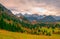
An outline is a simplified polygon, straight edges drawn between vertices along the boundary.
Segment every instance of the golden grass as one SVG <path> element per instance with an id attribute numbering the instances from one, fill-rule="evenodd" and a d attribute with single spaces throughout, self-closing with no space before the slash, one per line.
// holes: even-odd
<path id="1" fill-rule="evenodd" d="M 60 35 L 54 35 L 50 36 L 40 35 L 34 35 L 23 33 L 12 32 L 4 30 L 0 30 L 0 39 L 60 39 Z"/>

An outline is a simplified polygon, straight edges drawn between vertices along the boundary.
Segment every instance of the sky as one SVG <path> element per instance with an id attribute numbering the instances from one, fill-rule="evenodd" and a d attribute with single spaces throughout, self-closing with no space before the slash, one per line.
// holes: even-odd
<path id="1" fill-rule="evenodd" d="M 26 13 L 33 14 L 46 15 L 53 15 L 60 16 L 60 0 L 0 0 L 0 3 L 6 7 L 6 8 L 10 9 L 13 13 L 14 14 L 18 14 L 20 12 L 24 12 L 22 14 Z"/>

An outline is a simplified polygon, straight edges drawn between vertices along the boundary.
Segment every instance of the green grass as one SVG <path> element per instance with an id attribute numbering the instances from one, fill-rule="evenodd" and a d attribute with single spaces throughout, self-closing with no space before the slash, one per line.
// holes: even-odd
<path id="1" fill-rule="evenodd" d="M 0 39 L 60 39 L 60 35 L 54 35 L 50 36 L 42 35 L 34 35 L 23 33 L 12 32 L 4 30 L 0 30 Z"/>

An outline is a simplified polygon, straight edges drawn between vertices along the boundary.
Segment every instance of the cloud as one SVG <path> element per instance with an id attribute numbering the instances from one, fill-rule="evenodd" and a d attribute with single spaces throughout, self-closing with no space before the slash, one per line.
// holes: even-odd
<path id="1" fill-rule="evenodd" d="M 60 0 L 33 0 L 37 3 L 45 3 L 47 5 L 51 5 L 55 7 L 60 8 L 60 7 L 59 3 L 60 5 Z"/>
<path id="2" fill-rule="evenodd" d="M 59 15 L 60 13 L 60 0 L 0 0 L 0 4 L 1 3 L 9 9 L 13 11 L 15 10 L 16 11 L 27 11 L 31 12 L 31 10 L 29 9 L 36 7 L 44 8 L 51 12 L 56 12 L 52 14 Z M 48 12 L 43 14 L 48 14 L 46 13 L 50 14 Z M 34 12 L 33 11 L 33 13 L 34 13 Z"/>

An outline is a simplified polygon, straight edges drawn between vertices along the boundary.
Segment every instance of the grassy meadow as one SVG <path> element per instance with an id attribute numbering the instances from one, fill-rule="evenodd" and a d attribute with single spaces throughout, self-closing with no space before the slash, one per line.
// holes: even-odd
<path id="1" fill-rule="evenodd" d="M 34 35 L 23 33 L 12 32 L 4 30 L 0 30 L 0 39 L 60 39 L 60 35 L 58 34 L 52 34 L 52 36 L 40 35 Z"/>

